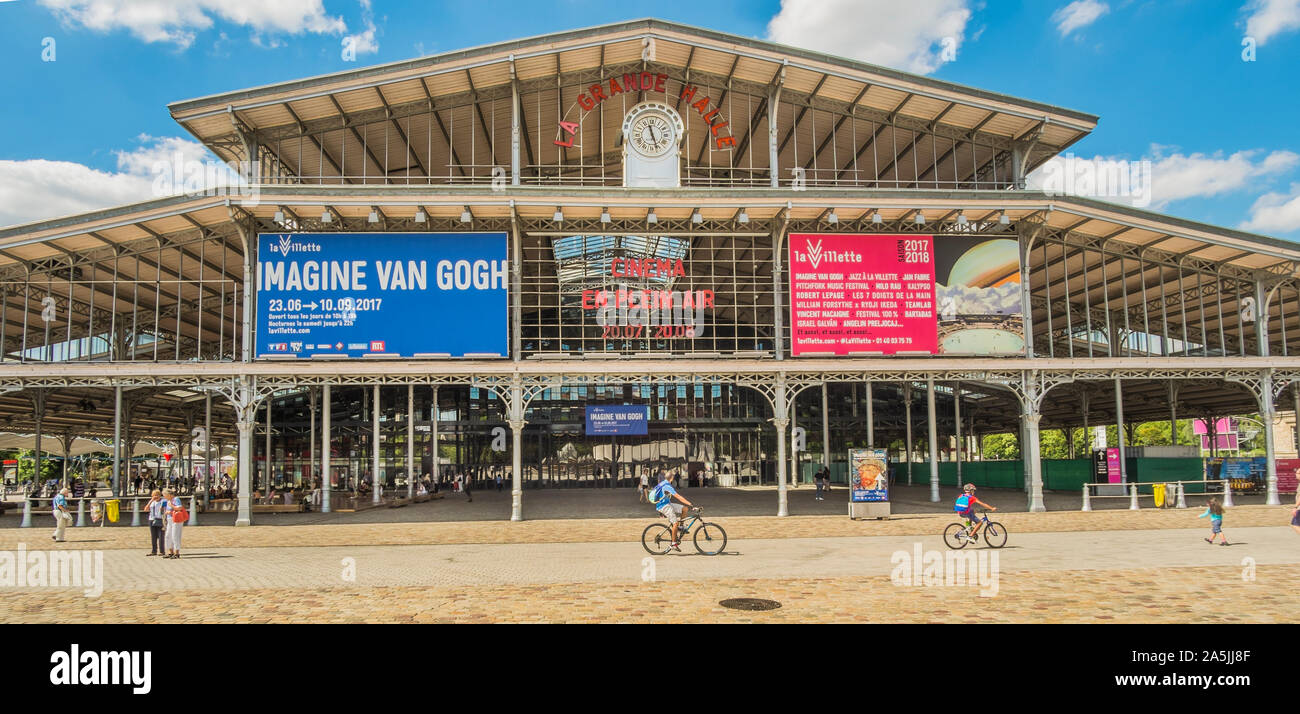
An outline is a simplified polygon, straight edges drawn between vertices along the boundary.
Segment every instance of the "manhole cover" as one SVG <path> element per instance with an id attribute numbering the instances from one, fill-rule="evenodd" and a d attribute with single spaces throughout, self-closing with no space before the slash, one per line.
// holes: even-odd
<path id="1" fill-rule="evenodd" d="M 732 609 L 754 611 L 772 610 L 782 607 L 779 602 L 772 600 L 753 598 L 734 598 L 720 601 L 720 604 L 724 607 Z"/>

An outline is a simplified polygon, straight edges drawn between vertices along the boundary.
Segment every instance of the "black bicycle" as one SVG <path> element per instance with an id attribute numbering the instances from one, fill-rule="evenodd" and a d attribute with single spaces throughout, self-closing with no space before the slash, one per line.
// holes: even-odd
<path id="1" fill-rule="evenodd" d="M 727 543 L 727 536 L 724 529 L 715 523 L 701 521 L 702 507 L 693 507 L 678 525 L 678 538 L 683 539 L 694 529 L 692 538 L 696 550 L 702 555 L 716 555 L 723 552 Z M 670 551 L 672 542 L 671 527 L 664 523 L 653 523 L 644 529 L 641 542 L 646 551 L 655 555 L 665 555 Z"/>
<path id="2" fill-rule="evenodd" d="M 989 520 L 987 511 L 983 511 L 973 524 L 967 525 L 959 522 L 951 524 L 944 530 L 944 542 L 950 549 L 961 549 L 970 543 L 977 542 L 978 537 L 970 534 L 976 523 L 982 524 L 982 530 L 985 541 L 990 548 L 1001 548 L 1006 544 L 1008 533 L 1002 524 Z"/>

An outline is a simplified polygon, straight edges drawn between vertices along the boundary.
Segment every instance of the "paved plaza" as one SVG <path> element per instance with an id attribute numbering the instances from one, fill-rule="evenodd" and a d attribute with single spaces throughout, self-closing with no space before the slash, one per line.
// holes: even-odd
<path id="1" fill-rule="evenodd" d="M 667 610 L 683 621 L 770 622 L 947 622 L 963 620 L 1028 622 L 1300 622 L 1293 584 L 1300 575 L 1300 538 L 1287 526 L 1289 507 L 1247 506 L 1231 509 L 1224 524 L 1233 546 L 1209 546 L 1201 539 L 1209 532 L 1195 510 L 1013 513 L 998 515 L 1012 533 L 1006 548 L 997 551 L 996 592 L 982 594 L 979 585 L 927 586 L 890 580 L 897 565 L 917 553 L 946 551 L 938 534 L 952 518 L 948 513 L 904 514 L 886 521 L 851 521 L 843 516 L 740 516 L 719 518 L 731 537 L 724 555 L 700 556 L 686 543 L 682 553 L 650 558 L 637 540 L 649 518 L 324 524 L 277 528 L 203 525 L 185 530 L 185 557 L 178 561 L 147 557 L 144 528 L 70 529 L 68 543 L 51 544 L 46 528 L 0 530 L 0 549 L 95 549 L 103 552 L 103 596 L 91 598 L 74 589 L 0 588 L 0 604 L 9 622 L 650 622 Z M 783 604 L 769 613 L 722 609 L 718 602 L 729 597 L 770 598 Z"/>

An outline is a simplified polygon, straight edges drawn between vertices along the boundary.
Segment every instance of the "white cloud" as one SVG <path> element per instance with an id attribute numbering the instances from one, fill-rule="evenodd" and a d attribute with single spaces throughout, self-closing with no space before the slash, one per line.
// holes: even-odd
<path id="1" fill-rule="evenodd" d="M 1300 0 L 1252 0 L 1242 9 L 1250 14 L 1246 21 L 1246 35 L 1254 38 L 1258 45 L 1264 45 L 1272 36 L 1300 29 Z"/>
<path id="2" fill-rule="evenodd" d="M 1289 151 L 1274 151 L 1261 157 L 1262 152 L 1257 150 L 1239 151 L 1227 156 L 1220 152 L 1209 155 L 1202 153 L 1166 153 L 1168 148 L 1153 144 L 1150 148 L 1153 156 L 1136 161 L 1100 156 L 1088 159 L 1068 154 L 1058 156 L 1037 169 L 1027 179 L 1027 187 L 1057 194 L 1075 195 L 1119 202 L 1140 207 L 1153 206 L 1160 209 L 1175 201 L 1193 198 L 1208 198 L 1251 188 L 1257 182 L 1288 172 L 1300 165 L 1300 155 Z"/>
<path id="3" fill-rule="evenodd" d="M 1178 153 L 1162 157 L 1157 152 L 1152 168 L 1154 200 L 1157 206 L 1188 198 L 1215 196 L 1249 188 L 1255 180 L 1285 172 L 1300 164 L 1300 156 L 1290 151 L 1274 151 L 1257 161 L 1258 151 L 1240 151 L 1224 157 L 1220 151 L 1210 155 L 1195 153 L 1186 155 Z"/>
<path id="4" fill-rule="evenodd" d="M 895 0 L 782 0 L 780 11 L 768 24 L 768 38 L 773 41 L 922 74 L 933 72 L 946 62 L 953 60 L 964 38 L 966 27 L 972 15 L 969 0 L 911 0 L 902 12 Z"/>
<path id="5" fill-rule="evenodd" d="M 371 0 L 360 0 L 362 11 L 362 20 L 366 27 L 365 31 L 347 36 L 345 40 L 351 40 L 355 51 L 357 55 L 373 53 L 378 52 L 379 46 L 375 39 L 377 29 L 373 19 L 373 14 L 371 6 Z"/>
<path id="6" fill-rule="evenodd" d="M 1090 25 L 1109 11 L 1109 7 L 1106 3 L 1095 0 L 1076 0 L 1059 9 L 1053 14 L 1051 19 L 1056 25 L 1058 30 L 1062 37 L 1067 36 L 1076 30 Z"/>
<path id="7" fill-rule="evenodd" d="M 327 16 L 320 0 L 38 0 L 66 24 L 103 32 L 125 29 L 144 42 L 162 42 L 174 44 L 183 49 L 192 45 L 197 32 L 211 28 L 215 18 L 250 28 L 254 33 L 321 34 L 341 35 L 347 31 L 343 18 Z"/>
<path id="8" fill-rule="evenodd" d="M 115 171 L 98 170 L 76 162 L 43 160 L 0 160 L 0 226 L 53 218 L 190 191 L 210 189 L 236 183 L 238 178 L 199 143 L 181 138 L 140 135 L 140 145 L 130 151 L 114 151 L 117 158 Z"/>
<path id="9" fill-rule="evenodd" d="M 1288 194 L 1272 192 L 1264 195 L 1255 201 L 1250 210 L 1250 218 L 1239 226 L 1243 230 L 1284 234 L 1293 233 L 1300 229 L 1300 183 L 1293 183 Z"/>

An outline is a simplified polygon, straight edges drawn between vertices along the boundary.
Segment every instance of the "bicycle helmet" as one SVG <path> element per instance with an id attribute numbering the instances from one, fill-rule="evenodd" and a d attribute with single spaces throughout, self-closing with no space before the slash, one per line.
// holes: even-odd
<path id="1" fill-rule="evenodd" d="M 975 485 L 972 483 L 968 483 L 963 486 L 963 491 L 968 492 L 973 492 L 977 490 Z"/>

